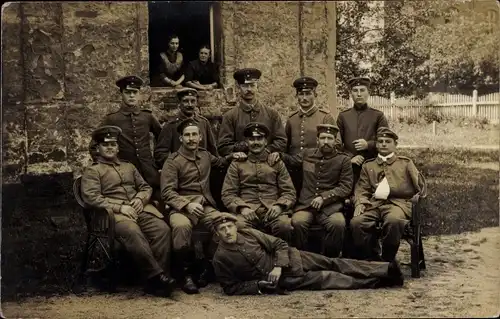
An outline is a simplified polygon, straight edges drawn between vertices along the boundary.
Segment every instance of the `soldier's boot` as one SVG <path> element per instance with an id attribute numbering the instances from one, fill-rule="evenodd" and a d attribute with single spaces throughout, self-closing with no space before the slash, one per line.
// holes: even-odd
<path id="1" fill-rule="evenodd" d="M 199 260 L 201 267 L 201 271 L 198 277 L 197 283 L 198 287 L 202 288 L 207 286 L 211 281 L 213 281 L 214 274 L 213 273 L 213 267 L 209 260 L 208 259 L 204 259 L 200 261 Z"/>
<path id="2" fill-rule="evenodd" d="M 185 293 L 190 294 L 196 294 L 200 292 L 192 277 L 191 271 L 192 267 L 190 251 L 184 250 L 178 252 L 178 261 L 177 261 L 180 265 L 180 272 L 179 276 L 181 281 L 181 288 Z"/>
<path id="3" fill-rule="evenodd" d="M 166 297 L 170 297 L 171 294 L 175 287 L 175 280 L 169 277 L 162 273 L 148 280 L 144 289 L 146 293 L 151 294 L 157 296 Z"/>
<path id="4" fill-rule="evenodd" d="M 382 250 L 382 260 L 387 262 L 391 262 L 394 261 L 398 251 L 399 246 L 393 245 L 383 245 Z"/>

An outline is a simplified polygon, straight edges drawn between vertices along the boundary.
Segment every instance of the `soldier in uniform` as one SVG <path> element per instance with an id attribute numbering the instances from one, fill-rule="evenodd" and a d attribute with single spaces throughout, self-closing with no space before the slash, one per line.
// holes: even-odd
<path id="1" fill-rule="evenodd" d="M 416 194 L 425 195 L 426 189 L 424 178 L 418 171 L 411 159 L 395 154 L 398 136 L 387 127 L 380 127 L 377 133 L 377 144 L 378 156 L 374 159 L 368 160 L 363 164 L 359 180 L 355 188 L 355 209 L 354 216 L 350 223 L 356 252 L 360 252 L 358 258 L 372 258 L 371 253 L 372 234 L 377 223 L 382 222 L 382 259 L 386 261 L 392 261 L 396 256 L 403 233 L 410 220 L 412 211 L 412 199 Z"/>
<path id="2" fill-rule="evenodd" d="M 142 176 L 153 189 L 153 197 L 159 200 L 159 172 L 153 160 L 150 144 L 150 132 L 154 134 L 155 140 L 157 139 L 161 131 L 161 125 L 151 111 L 139 108 L 140 94 L 140 90 L 143 84 L 143 80 L 136 76 L 128 76 L 118 80 L 116 84 L 120 89 L 122 100 L 122 105 L 118 111 L 108 114 L 101 125 L 112 125 L 120 127 L 123 130 L 118 139 L 119 151 L 118 157 L 134 164 Z M 96 142 L 91 142 L 91 149 Z"/>
<path id="3" fill-rule="evenodd" d="M 331 258 L 291 247 L 284 241 L 251 228 L 241 229 L 236 224 L 237 218 L 228 213 L 222 213 L 213 220 L 213 225 L 220 242 L 213 259 L 213 263 L 217 279 L 226 295 L 249 295 L 282 293 L 286 290 L 300 290 L 354 289 L 403 286 L 404 280 L 399 265 L 396 261 L 390 262 L 375 262 L 335 258 Z"/>
<path id="4" fill-rule="evenodd" d="M 280 152 L 285 151 L 286 143 L 286 136 L 280 115 L 277 111 L 260 103 L 257 98 L 257 83 L 261 75 L 261 71 L 251 68 L 236 71 L 233 76 L 237 82 L 240 93 L 241 99 L 239 106 L 235 107 L 224 114 L 220 128 L 218 138 L 218 150 L 220 154 L 224 156 L 233 152 L 248 152 L 248 146 L 245 141 L 245 137 L 243 133 L 245 126 L 251 122 L 257 122 L 265 124 L 270 130 L 267 148 L 270 152 Z"/>
<path id="5" fill-rule="evenodd" d="M 316 96 L 316 89 L 318 82 L 314 79 L 310 77 L 302 77 L 294 80 L 293 85 L 296 89 L 296 95 L 299 105 L 299 109 L 290 115 L 286 123 L 285 128 L 287 139 L 286 153 L 293 155 L 301 153 L 304 149 L 311 148 L 316 148 L 317 139 L 316 128 L 318 124 L 332 124 L 336 123 L 329 111 L 318 107 L 314 102 Z M 292 180 L 297 191 L 299 193 L 302 186 L 302 173 L 300 169 L 288 167 Z"/>
<path id="6" fill-rule="evenodd" d="M 179 115 L 173 120 L 168 122 L 163 126 L 154 151 L 154 156 L 157 167 L 162 167 L 169 154 L 177 151 L 182 143 L 177 132 L 177 127 L 184 119 L 193 119 L 199 123 L 201 141 L 200 142 L 200 146 L 210 152 L 212 155 L 217 156 L 217 150 L 215 138 L 210 122 L 204 117 L 196 113 L 196 109 L 198 108 L 198 94 L 196 90 L 191 88 L 184 88 L 176 92 L 179 100 Z"/>
<path id="7" fill-rule="evenodd" d="M 367 105 L 369 94 L 370 79 L 365 77 L 356 77 L 348 81 L 354 103 L 353 107 L 340 113 L 337 119 L 337 124 L 343 144 L 343 151 L 349 154 L 353 165 L 354 181 L 354 185 L 358 180 L 362 165 L 365 160 L 371 159 L 377 156 L 377 151 L 375 145 L 376 132 L 379 127 L 388 126 L 388 122 L 383 112 L 372 108 Z"/>
<path id="8" fill-rule="evenodd" d="M 231 162 L 222 187 L 222 201 L 229 211 L 237 215 L 242 225 L 260 228 L 288 241 L 291 239 L 291 233 L 292 229 L 290 215 L 290 210 L 296 202 L 296 193 L 289 174 L 283 162 L 279 160 L 271 166 L 268 161 L 270 154 L 266 149 L 268 137 L 270 133 L 269 128 L 262 123 L 251 122 L 244 128 L 244 135 L 249 147 L 248 160 L 241 162 Z"/>
<path id="9" fill-rule="evenodd" d="M 94 131 L 93 138 L 97 144 L 96 154 L 94 163 L 84 171 L 81 182 L 82 198 L 88 205 L 113 212 L 115 217 L 115 229 L 116 237 L 135 260 L 147 279 L 146 291 L 156 295 L 169 296 L 174 287 L 175 281 L 168 276 L 168 268 L 171 240 L 171 234 L 169 226 L 162 220 L 163 216 L 149 201 L 153 190 L 144 180 L 135 166 L 128 162 L 118 159 L 118 137 L 121 132 L 121 128 L 114 126 L 103 126 Z"/>
<path id="10" fill-rule="evenodd" d="M 343 245 L 346 222 L 342 210 L 344 200 L 351 194 L 353 179 L 350 158 L 344 153 L 337 152 L 335 145 L 336 136 L 338 132 L 336 125 L 326 124 L 318 124 L 317 129 L 317 148 L 309 148 L 293 156 L 285 153 L 280 154 L 285 164 L 291 167 L 301 167 L 303 172 L 303 184 L 298 201 L 292 216 L 292 225 L 294 229 L 295 245 L 298 249 L 306 249 L 309 229 L 314 220 L 324 228 L 326 233 L 323 244 L 323 253 L 329 257 L 338 257 L 342 249 Z"/>
<path id="11" fill-rule="evenodd" d="M 173 209 L 170 214 L 169 221 L 172 231 L 173 249 L 177 256 L 176 260 L 183 283 L 182 289 L 189 294 L 199 293 L 198 288 L 192 277 L 192 262 L 191 257 L 192 249 L 192 228 L 200 222 L 209 226 L 212 215 L 216 212 L 216 204 L 212 196 L 209 186 L 209 179 L 211 167 L 227 166 L 233 158 L 246 159 L 246 153 L 236 153 L 223 157 L 216 157 L 203 148 L 199 147 L 201 136 L 201 123 L 192 118 L 187 118 L 177 126 L 177 134 L 180 138 L 182 145 L 176 152 L 171 153 L 165 162 L 161 174 L 162 200 Z"/>

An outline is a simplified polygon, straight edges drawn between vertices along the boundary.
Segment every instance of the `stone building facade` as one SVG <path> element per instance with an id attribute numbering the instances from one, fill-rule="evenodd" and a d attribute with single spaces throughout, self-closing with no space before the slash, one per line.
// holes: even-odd
<path id="1" fill-rule="evenodd" d="M 131 74 L 137 74 L 149 80 L 148 6 L 145 2 L 27 2 L 4 5 L 2 12 L 2 83 L 3 183 L 16 183 L 24 176 L 73 172 L 77 175 L 88 162 L 87 147 L 91 132 L 107 113 L 118 107 L 119 93 L 113 82 L 120 77 Z M 222 53 L 221 71 L 224 87 L 229 88 L 235 86 L 231 74 L 239 67 L 255 67 L 264 71 L 259 88 L 262 102 L 279 110 L 284 119 L 296 106 L 292 81 L 300 75 L 314 76 L 319 82 L 318 93 L 319 103 L 336 113 L 334 84 L 335 20 L 335 5 L 330 2 L 273 2 L 226 1 L 217 3 L 221 34 L 221 41 L 217 44 Z M 144 108 L 151 108 L 158 117 L 172 116 L 175 102 L 169 89 L 145 87 Z M 208 116 L 219 116 L 233 104 L 223 90 L 202 96 L 201 112 Z"/>

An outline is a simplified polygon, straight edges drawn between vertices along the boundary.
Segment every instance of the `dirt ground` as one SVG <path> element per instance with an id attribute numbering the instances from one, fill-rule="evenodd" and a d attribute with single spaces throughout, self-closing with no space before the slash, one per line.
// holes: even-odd
<path id="1" fill-rule="evenodd" d="M 140 290 L 121 292 L 113 295 L 97 294 L 82 296 L 66 296 L 28 299 L 20 303 L 6 302 L 2 306 L 6 318 L 152 318 L 285 318 L 394 317 L 490 317 L 500 314 L 500 228 L 484 228 L 480 232 L 441 236 L 431 236 L 424 239 L 427 269 L 419 280 L 410 278 L 409 267 L 403 266 L 407 279 L 403 288 L 371 290 L 337 291 L 297 291 L 285 296 L 223 296 L 218 285 L 212 285 L 202 290 L 200 295 L 189 296 L 176 291 L 171 299 L 144 296 Z M 409 245 L 403 242 L 398 258 L 402 262 L 409 262 L 408 249 Z"/>

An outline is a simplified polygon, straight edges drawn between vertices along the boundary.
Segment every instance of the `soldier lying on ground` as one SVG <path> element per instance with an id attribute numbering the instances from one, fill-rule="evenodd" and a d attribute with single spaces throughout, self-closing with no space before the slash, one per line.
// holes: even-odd
<path id="1" fill-rule="evenodd" d="M 317 147 L 306 149 L 295 155 L 283 153 L 273 153 L 272 159 L 281 158 L 288 167 L 300 167 L 302 172 L 302 187 L 299 198 L 292 217 L 292 225 L 294 229 L 295 241 L 295 247 L 299 249 L 306 249 L 309 229 L 314 220 L 324 228 L 326 235 L 323 240 L 323 254 L 329 257 L 338 257 L 342 249 L 346 224 L 342 210 L 344 201 L 351 193 L 353 180 L 352 168 L 349 156 L 335 150 L 335 141 L 338 129 L 335 125 L 321 124 L 317 127 Z"/>
<path id="2" fill-rule="evenodd" d="M 182 144 L 177 152 L 173 152 L 165 162 L 161 174 L 161 188 L 162 200 L 172 208 L 169 217 L 169 221 L 172 231 L 173 249 L 176 255 L 175 259 L 178 272 L 182 282 L 182 290 L 189 294 L 199 293 L 197 284 L 193 281 L 192 274 L 193 263 L 192 248 L 192 229 L 200 222 L 208 228 L 213 214 L 219 211 L 215 210 L 216 204 L 209 187 L 209 179 L 211 167 L 220 167 L 227 166 L 232 159 L 246 159 L 246 153 L 234 153 L 224 157 L 215 157 L 206 150 L 199 147 L 201 136 L 200 123 L 193 119 L 187 118 L 176 127 Z"/>
<path id="3" fill-rule="evenodd" d="M 97 153 L 93 164 L 84 171 L 81 182 L 82 198 L 89 206 L 105 209 L 114 213 L 116 223 L 115 228 L 116 238 L 132 256 L 147 280 L 146 287 L 146 292 L 161 296 L 169 296 L 174 288 L 175 281 L 168 276 L 168 268 L 171 240 L 171 234 L 169 226 L 162 220 L 163 216 L 155 207 L 148 203 L 152 194 L 152 189 L 146 182 L 133 164 L 118 159 L 118 137 L 121 132 L 121 128 L 114 126 L 104 126 L 94 131 L 93 139 L 97 144 Z"/>
<path id="4" fill-rule="evenodd" d="M 352 231 L 354 245 L 356 246 L 357 258 L 378 260 L 380 256 L 372 256 L 371 250 L 372 237 L 377 223 L 382 221 L 382 259 L 386 261 L 393 261 L 398 251 L 401 238 L 411 218 L 412 208 L 412 198 L 416 195 L 425 195 L 426 191 L 425 181 L 410 158 L 395 155 L 398 136 L 387 127 L 378 128 L 376 146 L 378 150 L 378 156 L 374 159 L 368 161 L 363 164 L 359 180 L 355 187 L 355 207 L 354 216 L 350 223 Z"/>
<path id="5" fill-rule="evenodd" d="M 303 289 L 312 290 L 376 288 L 381 287 L 402 286 L 404 280 L 399 265 L 396 261 L 390 262 L 373 262 L 334 258 L 329 258 L 318 254 L 298 250 L 290 246 L 284 241 L 251 228 L 239 229 L 236 224 L 237 218 L 230 214 L 222 213 L 213 219 L 212 225 L 220 241 L 219 245 L 213 259 L 213 263 L 216 276 L 226 294 L 231 295 L 250 295 L 280 292 L 278 291 Z"/>
<path id="6" fill-rule="evenodd" d="M 225 178 L 222 190 L 222 201 L 229 211 L 237 215 L 241 224 L 250 227 L 255 227 L 268 232 L 290 242 L 292 228 L 291 224 L 290 211 L 296 200 L 296 192 L 284 163 L 280 160 L 272 165 L 268 161 L 270 154 L 266 149 L 268 137 L 270 133 L 269 128 L 262 123 L 249 123 L 244 130 L 244 135 L 249 148 L 248 157 L 246 161 L 231 163 Z"/>

